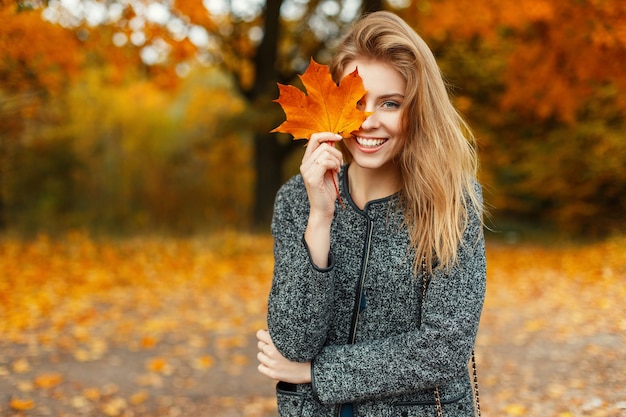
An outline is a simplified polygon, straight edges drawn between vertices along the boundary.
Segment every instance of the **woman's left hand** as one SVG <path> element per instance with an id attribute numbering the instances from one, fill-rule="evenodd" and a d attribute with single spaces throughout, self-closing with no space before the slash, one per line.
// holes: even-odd
<path id="1" fill-rule="evenodd" d="M 256 334 L 258 341 L 258 346 L 259 352 L 256 357 L 259 361 L 258 370 L 260 373 L 273 379 L 295 384 L 311 383 L 311 362 L 302 363 L 288 360 L 277 350 L 271 339 L 269 332 L 266 330 L 258 330 Z"/>

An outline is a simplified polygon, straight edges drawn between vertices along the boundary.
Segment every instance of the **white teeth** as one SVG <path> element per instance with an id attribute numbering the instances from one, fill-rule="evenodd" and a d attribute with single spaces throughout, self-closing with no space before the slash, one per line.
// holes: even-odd
<path id="1" fill-rule="evenodd" d="M 377 147 L 383 144 L 386 140 L 387 139 L 369 139 L 357 137 L 355 137 L 360 146 L 367 147 Z"/>

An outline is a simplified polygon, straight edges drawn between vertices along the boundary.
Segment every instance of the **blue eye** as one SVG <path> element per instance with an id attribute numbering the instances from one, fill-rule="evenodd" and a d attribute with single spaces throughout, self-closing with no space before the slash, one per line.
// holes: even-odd
<path id="1" fill-rule="evenodd" d="M 395 109 L 400 107 L 400 103 L 393 101 L 384 101 L 381 105 L 382 108 L 385 109 Z"/>

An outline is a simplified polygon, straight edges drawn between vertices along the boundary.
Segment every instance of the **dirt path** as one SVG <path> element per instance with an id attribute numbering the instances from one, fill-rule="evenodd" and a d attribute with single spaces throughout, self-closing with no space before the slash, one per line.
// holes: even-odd
<path id="1" fill-rule="evenodd" d="M 257 373 L 254 358 L 256 351 L 254 338 L 249 337 L 235 347 L 223 350 L 214 345 L 198 348 L 215 361 L 204 369 L 190 365 L 185 359 L 190 346 L 176 343 L 175 339 L 144 350 L 132 351 L 125 348 L 113 348 L 97 360 L 79 361 L 72 355 L 32 350 L 32 346 L 3 346 L 0 362 L 0 390 L 2 397 L 1 416 L 166 416 L 275 417 L 274 384 Z M 598 334 L 588 337 L 556 343 L 549 340 L 549 335 L 537 332 L 522 338 L 512 327 L 509 335 L 498 334 L 496 338 L 510 342 L 494 344 L 487 343 L 492 335 L 482 328 L 477 347 L 483 416 L 605 416 L 626 417 L 626 340 L 623 334 Z M 63 382 L 46 389 L 36 386 L 37 376 L 63 374 Z M 18 412 L 8 406 L 12 398 L 33 400 L 38 407 Z M 168 363 L 160 368 L 154 358 L 163 358 Z M 152 364 L 151 370 L 147 372 L 147 364 Z"/>
<path id="2" fill-rule="evenodd" d="M 3 346 L 0 356 L 0 416 L 225 416 L 270 416 L 275 408 L 273 394 L 273 383 L 257 373 L 253 362 L 256 351 L 253 339 L 249 338 L 244 345 L 231 349 L 227 352 L 208 346 L 202 352 L 206 358 L 214 358 L 205 367 L 193 365 L 185 359 L 189 346 L 173 343 L 162 343 L 150 349 L 132 351 L 125 348 L 110 349 L 100 359 L 80 361 L 72 354 L 61 354 L 53 352 L 34 352 L 24 345 Z M 12 399 L 32 399 L 36 407 L 30 410 L 11 410 L 10 403 Z M 62 374 L 62 382 L 48 388 L 43 387 L 46 376 L 50 377 Z"/>

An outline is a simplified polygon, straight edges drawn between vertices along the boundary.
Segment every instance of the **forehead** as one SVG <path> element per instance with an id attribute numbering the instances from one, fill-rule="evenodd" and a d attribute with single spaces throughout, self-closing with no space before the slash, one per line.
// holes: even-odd
<path id="1" fill-rule="evenodd" d="M 382 61 L 363 59 L 357 59 L 348 63 L 345 68 L 343 75 L 344 77 L 357 69 L 359 74 L 363 80 L 364 87 L 368 92 L 368 94 L 405 94 L 406 82 L 403 76 L 390 64 Z"/>

